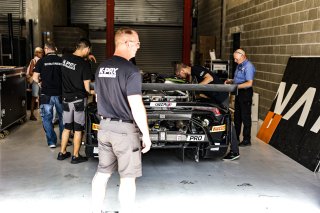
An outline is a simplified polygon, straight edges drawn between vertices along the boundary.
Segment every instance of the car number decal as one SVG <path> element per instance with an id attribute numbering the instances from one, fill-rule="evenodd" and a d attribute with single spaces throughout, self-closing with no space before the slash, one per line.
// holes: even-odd
<path id="1" fill-rule="evenodd" d="M 205 137 L 205 135 L 188 135 L 187 137 L 187 141 L 204 141 Z"/>
<path id="2" fill-rule="evenodd" d="M 223 125 L 213 126 L 211 130 L 211 132 L 221 132 L 226 130 L 226 125 L 225 124 Z"/>
<path id="3" fill-rule="evenodd" d="M 178 103 L 174 102 L 150 102 L 150 106 L 153 107 L 176 107 L 176 104 Z"/>

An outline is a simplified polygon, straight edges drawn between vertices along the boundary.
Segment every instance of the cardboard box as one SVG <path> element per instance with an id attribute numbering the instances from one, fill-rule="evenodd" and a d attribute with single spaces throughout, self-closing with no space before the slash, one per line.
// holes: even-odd
<path id="1" fill-rule="evenodd" d="M 206 60 L 210 60 L 210 56 L 209 51 L 213 49 L 216 49 L 216 37 L 214 36 L 200 36 L 199 39 L 199 49 L 200 57 L 201 55 L 200 61 L 202 65 L 204 64 Z"/>

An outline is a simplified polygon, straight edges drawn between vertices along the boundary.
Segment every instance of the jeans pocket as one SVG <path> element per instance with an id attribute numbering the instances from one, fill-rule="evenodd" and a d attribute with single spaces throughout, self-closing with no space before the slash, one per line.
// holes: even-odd
<path id="1" fill-rule="evenodd" d="M 44 94 L 41 94 L 40 97 L 40 104 L 49 104 L 50 102 L 51 96 L 48 96 Z"/>
<path id="2" fill-rule="evenodd" d="M 74 107 L 76 112 L 80 112 L 84 111 L 84 103 L 85 102 L 82 101 L 74 103 Z"/>

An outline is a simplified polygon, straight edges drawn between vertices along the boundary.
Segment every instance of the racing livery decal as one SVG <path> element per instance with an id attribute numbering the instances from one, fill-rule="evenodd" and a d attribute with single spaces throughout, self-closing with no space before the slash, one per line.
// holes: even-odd
<path id="1" fill-rule="evenodd" d="M 187 137 L 187 141 L 204 141 L 205 137 L 205 135 L 188 135 Z"/>
<path id="2" fill-rule="evenodd" d="M 226 125 L 225 124 L 223 125 L 213 126 L 211 130 L 211 132 L 221 132 L 226 130 Z"/>
<path id="3" fill-rule="evenodd" d="M 176 107 L 176 102 L 151 102 L 150 105 L 150 107 Z"/>

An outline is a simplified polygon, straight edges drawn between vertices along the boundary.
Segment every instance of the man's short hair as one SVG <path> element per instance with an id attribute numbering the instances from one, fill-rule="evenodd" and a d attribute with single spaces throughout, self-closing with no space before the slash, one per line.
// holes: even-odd
<path id="1" fill-rule="evenodd" d="M 91 48 L 91 42 L 86 38 L 83 38 L 79 39 L 79 40 L 76 45 L 76 49 L 80 49 L 87 48 L 87 47 Z"/>
<path id="2" fill-rule="evenodd" d="M 246 54 L 244 50 L 242 49 L 238 49 L 234 52 L 245 56 Z"/>
<path id="3" fill-rule="evenodd" d="M 186 68 L 187 68 L 187 65 L 183 64 L 185 63 L 180 62 L 176 62 L 174 65 L 174 71 L 176 75 L 180 75 L 179 74 L 181 70 L 181 69 Z"/>
<path id="4" fill-rule="evenodd" d="M 52 50 L 57 51 L 57 49 L 55 43 L 52 41 L 50 40 L 45 42 L 45 47 L 47 47 L 47 48 Z"/>
<path id="5" fill-rule="evenodd" d="M 117 42 L 121 42 L 123 41 L 119 41 L 122 36 L 127 35 L 131 35 L 135 33 L 137 33 L 137 31 L 129 27 L 122 27 L 118 29 L 115 34 L 115 43 L 117 46 Z"/>

